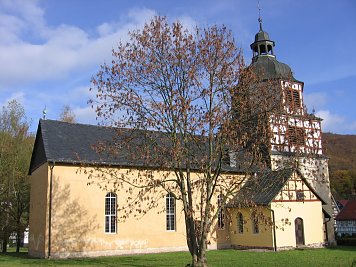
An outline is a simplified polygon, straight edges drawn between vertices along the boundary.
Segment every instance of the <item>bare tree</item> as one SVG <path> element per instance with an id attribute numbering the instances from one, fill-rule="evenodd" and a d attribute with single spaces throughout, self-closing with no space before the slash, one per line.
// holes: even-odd
<path id="1" fill-rule="evenodd" d="M 76 121 L 76 117 L 73 111 L 69 105 L 64 105 L 62 109 L 62 111 L 59 117 L 59 120 L 65 122 L 71 123 L 75 123 Z"/>
<path id="2" fill-rule="evenodd" d="M 207 266 L 207 261 L 205 253 L 209 234 L 212 230 L 218 216 L 219 211 L 229 197 L 234 196 L 241 184 L 241 177 L 229 175 L 229 170 L 245 169 L 247 173 L 252 172 L 251 165 L 265 167 L 264 155 L 256 144 L 248 140 L 246 133 L 258 135 L 265 125 L 267 117 L 267 111 L 272 109 L 272 105 L 265 105 L 266 100 L 260 101 L 260 96 L 275 95 L 268 90 L 269 82 L 261 83 L 258 93 L 250 89 L 257 83 L 257 76 L 245 66 L 241 50 L 236 46 L 231 31 L 224 27 L 217 26 L 189 31 L 178 21 L 170 25 L 165 17 L 156 17 L 142 29 L 130 33 L 130 42 L 121 43 L 113 51 L 113 59 L 111 64 L 104 64 L 98 74 L 92 81 L 93 85 L 91 89 L 96 92 L 96 99 L 89 100 L 102 123 L 117 128 L 117 138 L 112 142 L 99 144 L 97 148 L 101 153 L 110 153 L 115 156 L 128 155 L 135 164 L 166 171 L 152 173 L 146 169 L 142 170 L 138 177 L 129 172 L 123 173 L 113 169 L 97 168 L 88 175 L 93 179 L 102 179 L 102 187 L 110 184 L 119 190 L 132 190 L 136 194 L 127 200 L 124 217 L 135 211 L 143 214 L 153 207 L 158 199 L 168 193 L 172 193 L 176 199 L 182 203 L 186 228 L 187 243 L 192 259 L 192 266 Z M 251 125 L 250 132 L 242 131 L 239 127 Z M 261 143 L 269 138 L 269 133 L 259 137 Z M 241 153 L 245 156 L 243 161 L 235 162 Z M 219 199 L 219 208 L 216 201 L 221 193 L 224 197 Z M 130 128 L 129 134 L 121 128 Z M 150 202 L 145 206 L 141 203 L 145 201 Z M 99 170 L 102 175 L 95 175 Z"/>

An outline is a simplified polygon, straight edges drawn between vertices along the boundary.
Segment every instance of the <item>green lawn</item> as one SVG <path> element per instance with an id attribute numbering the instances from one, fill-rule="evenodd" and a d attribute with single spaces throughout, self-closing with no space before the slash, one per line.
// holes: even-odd
<path id="1" fill-rule="evenodd" d="M 345 247 L 347 246 L 330 249 L 311 249 L 276 252 L 259 252 L 231 250 L 209 251 L 208 256 L 209 266 L 215 267 L 236 266 L 296 266 L 300 267 L 309 266 L 315 267 L 322 266 L 352 266 L 356 267 L 356 247 Z M 184 252 L 155 254 L 128 256 L 105 257 L 57 260 L 35 259 L 28 256 L 26 252 L 14 253 L 16 252 L 0 253 L 0 266 L 81 266 L 179 266 L 184 266 L 191 261 L 189 254 Z"/>

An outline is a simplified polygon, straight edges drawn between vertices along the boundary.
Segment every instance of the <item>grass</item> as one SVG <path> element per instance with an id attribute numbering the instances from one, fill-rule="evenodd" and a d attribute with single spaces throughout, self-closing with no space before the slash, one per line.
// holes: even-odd
<path id="1" fill-rule="evenodd" d="M 323 266 L 352 266 L 356 267 L 356 247 L 348 247 L 338 247 L 330 249 L 312 249 L 283 251 L 275 253 L 273 252 L 259 252 L 245 251 L 229 250 L 209 251 L 207 254 L 209 266 L 215 267 L 238 266 L 310 266 L 314 267 Z M 57 260 L 37 259 L 29 257 L 26 251 L 16 253 L 11 251 L 7 253 L 0 253 L 0 266 L 81 266 L 132 266 L 136 267 L 151 266 L 184 266 L 191 261 L 189 253 L 185 252 L 166 253 L 142 255 L 88 258 Z"/>

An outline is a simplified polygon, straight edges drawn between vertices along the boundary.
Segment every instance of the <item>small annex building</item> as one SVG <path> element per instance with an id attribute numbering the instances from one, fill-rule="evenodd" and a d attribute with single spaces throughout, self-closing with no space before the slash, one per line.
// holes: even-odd
<path id="1" fill-rule="evenodd" d="M 232 217 L 232 225 L 236 226 L 231 237 L 231 243 L 232 247 L 243 248 L 252 248 L 285 249 L 297 246 L 319 246 L 326 238 L 325 227 L 320 227 L 324 222 L 325 211 L 322 206 L 325 202 L 321 198 L 299 171 L 290 169 L 281 169 L 283 170 L 274 171 L 262 176 L 256 176 L 247 181 L 241 189 L 234 200 L 228 205 L 231 209 L 229 213 Z"/>

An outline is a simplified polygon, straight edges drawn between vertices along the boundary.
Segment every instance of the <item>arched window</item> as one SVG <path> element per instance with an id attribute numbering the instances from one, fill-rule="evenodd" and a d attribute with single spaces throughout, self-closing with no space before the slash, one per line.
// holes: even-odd
<path id="1" fill-rule="evenodd" d="M 243 221 L 243 216 L 241 212 L 239 212 L 237 216 L 237 227 L 238 233 L 242 234 L 244 230 L 243 227 L 244 222 Z"/>
<path id="2" fill-rule="evenodd" d="M 252 229 L 254 234 L 258 234 L 259 232 L 259 225 L 258 214 L 257 216 L 256 212 L 253 212 L 251 216 L 252 225 Z"/>
<path id="3" fill-rule="evenodd" d="M 105 195 L 105 233 L 115 233 L 116 231 L 116 212 L 117 208 L 116 207 L 117 203 L 116 194 L 115 194 L 111 192 Z"/>
<path id="4" fill-rule="evenodd" d="M 175 222 L 175 198 L 173 194 L 171 193 L 170 193 L 166 195 L 166 230 L 173 231 L 175 230 L 176 223 Z"/>
<path id="5" fill-rule="evenodd" d="M 223 203 L 223 197 L 224 199 L 223 195 L 219 195 L 218 198 L 218 227 L 219 229 L 223 229 L 225 225 L 224 224 L 224 220 Z"/>

